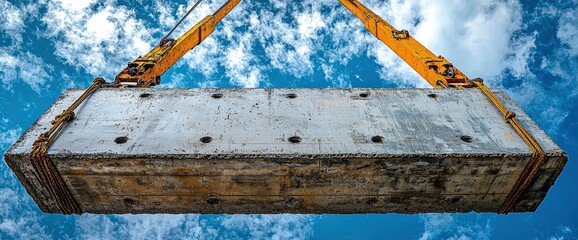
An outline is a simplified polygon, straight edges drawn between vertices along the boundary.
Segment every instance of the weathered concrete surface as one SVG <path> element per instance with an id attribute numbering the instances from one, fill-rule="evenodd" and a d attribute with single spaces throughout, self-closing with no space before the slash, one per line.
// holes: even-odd
<path id="1" fill-rule="evenodd" d="M 76 118 L 68 125 L 50 148 L 49 154 L 84 211 L 94 213 L 373 213 L 392 212 L 407 213 L 430 212 L 497 212 L 530 157 L 531 151 L 479 90 L 385 89 L 104 89 L 98 91 L 77 111 Z M 33 141 L 49 127 L 49 121 L 81 94 L 81 90 L 69 90 L 23 135 L 5 155 L 5 159 L 42 210 L 46 212 L 59 212 L 55 203 L 37 180 L 28 157 Z M 501 91 L 496 92 L 546 151 L 548 157 L 531 186 L 516 204 L 514 211 L 535 211 L 567 161 L 567 155 L 517 106 Z M 300 137 L 301 143 L 290 143 L 292 136 Z M 127 137 L 126 143 L 115 143 L 118 137 Z M 200 140 L 210 136 L 213 140 L 206 144 Z"/>

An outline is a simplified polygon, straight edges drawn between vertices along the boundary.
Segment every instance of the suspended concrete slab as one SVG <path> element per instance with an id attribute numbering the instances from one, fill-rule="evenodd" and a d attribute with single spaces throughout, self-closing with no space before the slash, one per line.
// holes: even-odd
<path id="1" fill-rule="evenodd" d="M 371 213 L 495 212 L 499 210 L 530 158 L 532 152 L 480 90 L 388 89 L 100 89 L 77 110 L 75 119 L 67 125 L 49 149 L 49 155 L 83 213 Z M 6 153 L 5 159 L 42 211 L 52 213 L 60 212 L 53 198 L 39 181 L 32 167 L 29 156 L 33 141 L 50 127 L 49 122 L 81 94 L 81 89 L 66 91 L 54 104 Z M 517 118 L 537 140 L 545 151 L 547 158 L 528 188 L 515 204 L 513 212 L 535 211 L 567 161 L 567 155 L 509 98 L 498 89 L 497 94 L 506 106 L 517 113 Z"/>

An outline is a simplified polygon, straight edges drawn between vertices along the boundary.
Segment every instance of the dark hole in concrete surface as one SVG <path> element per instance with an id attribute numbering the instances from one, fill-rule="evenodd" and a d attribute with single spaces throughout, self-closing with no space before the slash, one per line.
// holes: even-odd
<path id="1" fill-rule="evenodd" d="M 377 136 L 372 137 L 371 140 L 372 142 L 377 143 L 383 143 L 384 139 L 384 137 L 382 136 L 377 135 Z"/>
<path id="2" fill-rule="evenodd" d="M 219 93 L 214 93 L 216 94 L 212 94 L 211 97 L 217 99 L 219 99 L 223 97 L 223 94 Z"/>
<path id="3" fill-rule="evenodd" d="M 136 205 L 136 201 L 134 199 L 128 198 L 126 198 L 122 201 L 124 201 L 125 205 L 130 206 L 132 206 Z"/>
<path id="4" fill-rule="evenodd" d="M 112 164 L 106 164 L 102 166 L 105 168 L 117 168 L 121 166 L 119 163 L 110 163 Z"/>
<path id="5" fill-rule="evenodd" d="M 217 198 L 213 197 L 209 197 L 206 201 L 207 203 L 211 205 L 220 204 L 220 200 Z"/>
<path id="6" fill-rule="evenodd" d="M 288 138 L 289 142 L 294 143 L 298 143 L 302 142 L 302 138 L 298 136 L 292 136 L 294 137 L 290 137 L 289 140 Z"/>
<path id="7" fill-rule="evenodd" d="M 199 140 L 204 143 L 208 143 L 212 142 L 213 138 L 212 140 L 212 137 L 206 136 L 204 137 L 203 137 Z"/>
<path id="8" fill-rule="evenodd" d="M 372 205 L 378 203 L 378 199 L 376 198 L 369 198 L 365 200 L 365 203 L 369 205 Z"/>
<path id="9" fill-rule="evenodd" d="M 460 196 L 454 196 L 456 197 L 452 197 L 450 200 L 450 201 L 452 204 L 456 204 L 460 202 L 462 199 L 462 197 Z"/>
<path id="10" fill-rule="evenodd" d="M 369 97 L 370 95 L 370 93 L 368 92 L 363 93 L 359 94 L 360 97 L 365 98 Z"/>
<path id="11" fill-rule="evenodd" d="M 470 143 L 474 141 L 473 137 L 465 135 L 460 137 L 462 141 L 469 143 Z"/>
<path id="12" fill-rule="evenodd" d="M 434 188 L 440 190 L 445 191 L 446 189 L 446 185 L 447 179 L 444 177 L 439 176 L 435 178 L 433 184 Z"/>
<path id="13" fill-rule="evenodd" d="M 137 184 L 142 186 L 146 186 L 151 185 L 151 182 L 145 179 L 141 178 L 137 178 L 136 181 Z"/>
<path id="14" fill-rule="evenodd" d="M 144 93 L 139 96 L 141 98 L 148 98 L 152 96 L 152 94 L 148 93 Z"/>
<path id="15" fill-rule="evenodd" d="M 118 144 L 123 144 L 127 142 L 128 141 L 128 137 L 124 136 L 120 137 L 118 137 L 113 141 Z"/>
<path id="16" fill-rule="evenodd" d="M 437 97 L 438 99 L 438 95 L 436 94 L 429 94 L 428 97 L 436 99 Z"/>
<path id="17" fill-rule="evenodd" d="M 484 173 L 484 174 L 489 175 L 495 175 L 499 173 L 500 171 L 500 169 L 498 168 L 491 168 L 487 169 Z"/>
<path id="18" fill-rule="evenodd" d="M 294 197 L 290 197 L 286 200 L 286 204 L 290 207 L 296 207 L 302 205 L 303 201 L 302 199 Z"/>
<path id="19" fill-rule="evenodd" d="M 294 99 L 297 98 L 297 94 L 293 93 L 290 93 L 285 96 L 290 99 Z"/>

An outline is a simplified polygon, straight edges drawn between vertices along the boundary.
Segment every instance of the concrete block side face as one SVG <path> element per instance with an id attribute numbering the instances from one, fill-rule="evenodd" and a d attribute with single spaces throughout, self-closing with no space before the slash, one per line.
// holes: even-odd
<path id="1" fill-rule="evenodd" d="M 562 153 L 562 156 L 552 157 L 548 157 L 542 167 L 538 171 L 535 177 L 526 191 L 522 195 L 520 198 L 521 200 L 517 202 L 513 209 L 513 212 L 526 212 L 528 208 L 533 212 L 537 210 L 541 203 L 546 197 L 549 190 L 555 183 L 563 168 L 568 160 L 566 155 Z"/>
<path id="2" fill-rule="evenodd" d="M 128 159 L 92 166 L 92 162 L 103 162 L 99 160 L 89 160 L 90 169 L 83 173 L 86 166 L 66 166 L 69 170 L 62 173 L 87 212 L 104 213 L 112 211 L 116 213 L 184 213 L 188 212 L 213 213 L 383 213 L 391 212 L 412 213 L 435 211 L 451 212 L 494 211 L 508 192 L 502 187 L 510 185 L 511 175 L 509 171 L 517 168 L 500 168 L 500 164 L 491 167 L 476 163 L 476 159 L 438 159 L 432 158 L 416 159 L 401 158 L 397 159 L 296 159 L 292 161 L 236 159 L 224 162 L 216 160 L 186 159 L 143 159 L 135 161 Z M 498 158 L 493 163 L 517 161 L 511 158 Z M 452 161 L 463 161 L 460 165 L 446 166 Z M 468 176 L 475 170 L 479 176 Z M 140 171 L 133 170 L 137 165 Z"/>
<path id="3" fill-rule="evenodd" d="M 8 150 L 4 155 L 4 159 L 6 163 L 13 171 L 28 193 L 37 204 L 41 211 L 47 213 L 60 213 L 56 204 L 50 196 L 48 192 L 38 180 L 31 163 L 29 156 L 32 144 L 42 132 L 51 127 L 49 123 L 58 114 L 64 109 L 68 107 L 84 90 L 80 89 L 68 89 L 51 105 L 43 115 L 39 117 Z"/>
<path id="4" fill-rule="evenodd" d="M 50 149 L 49 154 L 84 211 L 92 213 L 349 213 L 496 212 L 516 181 L 531 153 L 527 146 L 504 121 L 493 105 L 478 90 L 377 89 L 102 89 L 97 92 L 78 109 L 75 119 L 66 127 Z M 43 211 L 57 213 L 58 209 L 36 178 L 28 157 L 32 143 L 40 133 L 48 129 L 50 121 L 80 95 L 82 90 L 68 90 L 6 153 L 5 159 Z M 540 170 L 539 175 L 515 207 L 514 211 L 535 211 L 564 166 L 567 156 L 529 117 L 502 92 L 497 94 L 517 113 L 519 119 L 539 141 L 549 157 Z"/>
<path id="5" fill-rule="evenodd" d="M 24 187 L 28 194 L 32 197 L 34 201 L 42 212 L 49 213 L 58 213 L 59 211 L 55 204 L 57 204 L 49 197 L 48 197 L 44 189 L 37 180 L 35 173 L 30 171 L 24 166 L 31 166 L 30 160 L 28 157 L 24 157 L 16 155 L 12 155 L 6 154 L 4 157 L 5 162 L 9 167 L 15 174 L 18 179 Z"/>
<path id="6" fill-rule="evenodd" d="M 292 162 L 266 159 L 232 159 L 226 162 L 204 159 L 151 159 L 127 160 L 103 163 L 99 160 L 87 160 L 88 169 L 83 165 L 66 165 L 69 171 L 61 172 L 73 188 L 77 198 L 87 204 L 82 208 L 91 213 L 104 213 L 113 209 L 113 213 L 184 213 L 188 212 L 213 213 L 385 213 L 456 212 L 496 212 L 505 198 L 520 166 L 517 158 L 491 158 L 492 165 L 484 165 L 477 159 L 400 158 L 396 159 L 296 159 Z M 533 190 L 524 203 L 522 211 L 532 211 L 534 206 L 529 204 L 539 201 L 538 197 L 545 195 L 539 190 Z M 140 171 L 134 171 L 137 165 Z"/>

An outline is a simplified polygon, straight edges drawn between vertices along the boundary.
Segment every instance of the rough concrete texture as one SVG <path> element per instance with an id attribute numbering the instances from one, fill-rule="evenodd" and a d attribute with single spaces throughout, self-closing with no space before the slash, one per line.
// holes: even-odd
<path id="1" fill-rule="evenodd" d="M 92 213 L 348 213 L 494 212 L 498 211 L 531 155 L 531 151 L 479 90 L 388 89 L 104 89 L 98 91 L 79 108 L 76 115 L 50 148 L 49 154 L 83 210 Z M 55 203 L 38 181 L 31 165 L 29 155 L 33 141 L 49 127 L 49 122 L 81 94 L 82 90 L 69 90 L 23 135 L 4 156 L 8 164 L 43 211 L 53 213 L 59 212 Z M 547 153 L 547 159 L 529 188 L 516 204 L 514 211 L 535 211 L 567 161 L 567 155 L 517 106 L 502 91 L 495 91 L 507 107 L 516 112 L 519 120 L 538 141 Z"/>

